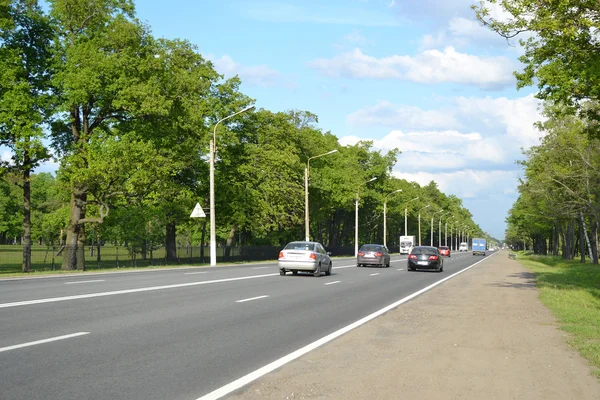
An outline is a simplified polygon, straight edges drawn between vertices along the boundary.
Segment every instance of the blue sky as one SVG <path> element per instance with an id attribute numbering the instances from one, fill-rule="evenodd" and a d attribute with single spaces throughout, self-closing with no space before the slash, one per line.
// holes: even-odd
<path id="1" fill-rule="evenodd" d="M 386 150 L 398 147 L 402 152 L 394 171 L 395 176 L 423 184 L 435 179 L 443 193 L 459 196 L 482 229 L 499 238 L 504 237 L 506 214 L 515 200 L 520 169 L 514 162 L 521 157 L 521 149 L 539 143 L 539 134 L 531 125 L 540 118 L 533 88 L 517 91 L 512 71 L 519 69 L 518 57 L 522 52 L 515 42 L 512 46 L 477 23 L 470 7 L 473 0 L 172 0 L 145 0 L 136 2 L 137 16 L 149 25 L 156 37 L 187 39 L 227 77 L 239 75 L 242 80 L 242 91 L 256 100 L 256 106 L 276 111 L 293 109 L 308 110 L 319 115 L 320 127 L 335 134 L 342 144 L 353 144 L 360 140 L 373 140 L 376 148 Z M 501 10 L 493 8 L 492 15 L 501 16 Z"/>

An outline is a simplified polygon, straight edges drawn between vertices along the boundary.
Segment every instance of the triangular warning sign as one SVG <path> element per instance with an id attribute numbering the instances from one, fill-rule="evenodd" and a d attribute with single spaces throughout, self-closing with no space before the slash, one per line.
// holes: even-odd
<path id="1" fill-rule="evenodd" d="M 192 218 L 202 218 L 206 217 L 206 214 L 198 202 L 195 207 L 190 216 Z"/>

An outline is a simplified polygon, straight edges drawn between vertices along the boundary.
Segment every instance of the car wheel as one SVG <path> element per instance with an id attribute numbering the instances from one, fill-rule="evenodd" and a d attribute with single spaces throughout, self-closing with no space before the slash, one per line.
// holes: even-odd
<path id="1" fill-rule="evenodd" d="M 414 269 L 409 267 L 408 266 L 407 271 L 412 271 L 410 272 L 414 271 Z"/>
<path id="2" fill-rule="evenodd" d="M 357 267 L 361 267 L 361 264 L 357 264 Z"/>
<path id="3" fill-rule="evenodd" d="M 443 265 L 444 264 L 440 265 L 439 271 L 437 272 L 443 272 Z"/>
<path id="4" fill-rule="evenodd" d="M 294 270 L 292 271 L 293 275 L 298 275 L 298 271 L 296 270 Z"/>
<path id="5" fill-rule="evenodd" d="M 286 275 L 286 271 L 284 269 L 280 269 L 280 271 L 279 271 L 281 276 L 285 276 Z"/>
<path id="6" fill-rule="evenodd" d="M 325 273 L 326 276 L 330 276 L 332 271 L 332 262 L 331 264 L 330 262 L 329 267 Z"/>
<path id="7" fill-rule="evenodd" d="M 317 268 L 314 272 L 314 276 L 316 277 L 320 277 L 321 275 L 321 265 L 319 264 Z"/>

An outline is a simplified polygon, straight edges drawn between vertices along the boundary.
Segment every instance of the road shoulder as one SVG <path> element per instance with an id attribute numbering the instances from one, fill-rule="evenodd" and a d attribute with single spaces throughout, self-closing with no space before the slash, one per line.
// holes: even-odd
<path id="1" fill-rule="evenodd" d="M 573 399 L 600 399 L 600 383 L 591 373 L 586 361 L 565 343 L 565 333 L 557 328 L 556 319 L 539 300 L 532 274 L 515 261 L 507 258 L 506 253 L 501 253 L 485 260 L 477 266 L 403 305 L 265 376 L 228 397 L 232 399 L 384 399 L 399 398 L 432 399 Z"/>

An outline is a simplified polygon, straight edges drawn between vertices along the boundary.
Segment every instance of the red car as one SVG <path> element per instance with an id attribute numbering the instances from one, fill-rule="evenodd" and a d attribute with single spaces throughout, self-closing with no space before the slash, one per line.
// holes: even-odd
<path id="1" fill-rule="evenodd" d="M 449 247 L 447 246 L 439 246 L 438 249 L 441 255 L 444 256 L 450 257 L 451 255 L 451 251 Z"/>

